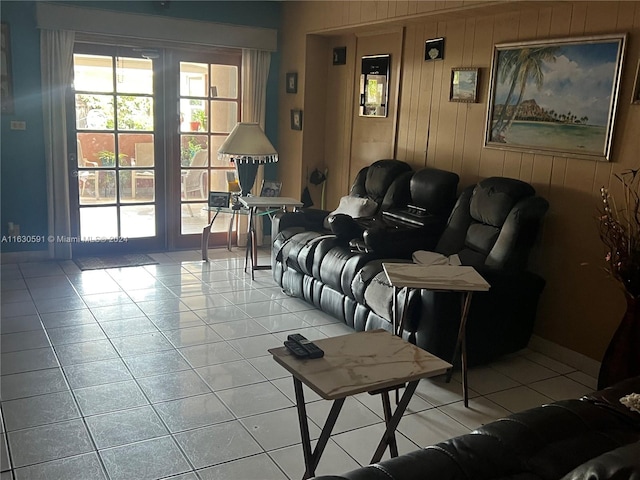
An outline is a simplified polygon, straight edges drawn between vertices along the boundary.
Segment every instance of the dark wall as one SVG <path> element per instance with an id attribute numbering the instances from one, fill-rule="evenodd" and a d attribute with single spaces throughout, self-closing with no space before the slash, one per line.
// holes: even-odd
<path id="1" fill-rule="evenodd" d="M 46 238 L 48 231 L 46 172 L 43 133 L 40 62 L 40 36 L 36 26 L 36 2 L 2 0 L 0 14 L 2 22 L 8 24 L 10 31 L 14 104 L 14 112 L 1 115 L 0 158 L 0 230 L 3 236 L 7 235 L 9 221 L 19 225 L 21 235 L 40 235 Z M 224 23 L 279 29 L 281 22 L 281 7 L 279 2 L 211 1 L 171 1 L 166 8 L 160 7 L 157 1 L 132 1 L 126 2 L 88 1 L 84 2 L 59 2 L 85 7 Z M 276 51 L 272 56 L 267 92 L 267 104 L 266 133 L 277 149 L 278 87 L 278 77 L 280 54 Z M 46 243 L 33 244 L 2 242 L 1 251 L 46 250 Z M 26 130 L 10 130 L 10 121 L 26 121 Z M 276 178 L 275 165 L 270 165 L 265 174 L 269 178 Z"/>

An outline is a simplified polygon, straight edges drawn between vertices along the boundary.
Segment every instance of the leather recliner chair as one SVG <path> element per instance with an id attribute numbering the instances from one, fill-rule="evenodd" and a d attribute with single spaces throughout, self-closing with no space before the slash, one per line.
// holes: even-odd
<path id="1" fill-rule="evenodd" d="M 408 195 L 408 184 L 412 170 L 409 164 L 399 160 L 391 159 L 383 159 L 375 162 L 370 165 L 361 169 L 356 176 L 348 196 L 368 199 L 374 201 L 378 206 L 373 216 L 384 210 L 405 202 Z M 331 233 L 331 229 L 324 225 L 326 220 L 331 211 L 316 209 L 304 209 L 299 211 L 277 214 L 273 217 L 272 228 L 272 237 L 274 241 L 280 234 L 281 238 L 287 239 L 299 232 L 317 232 L 324 235 Z"/>
<path id="2" fill-rule="evenodd" d="M 337 245 L 346 245 L 348 253 L 348 242 L 352 238 L 345 229 L 339 235 L 332 232 L 328 217 L 331 212 L 326 210 L 305 209 L 297 212 L 280 212 L 275 214 L 272 221 L 272 235 L 273 239 L 272 256 L 272 265 L 276 282 L 281 283 L 284 267 L 309 275 L 313 275 L 314 261 L 317 251 L 325 252 Z M 379 205 L 373 215 L 377 215 L 380 211 L 406 201 L 410 176 L 413 172 L 407 163 L 392 159 L 383 159 L 361 169 L 357 175 L 349 193 L 349 197 L 369 199 Z M 344 215 L 337 215 L 339 221 Z"/>
<path id="3" fill-rule="evenodd" d="M 433 248 L 445 227 L 447 220 L 456 201 L 459 176 L 455 173 L 434 168 L 424 168 L 413 174 L 409 183 L 409 197 L 407 203 L 383 210 L 380 215 L 372 219 L 348 219 L 360 227 L 361 233 L 353 236 L 350 242 L 352 249 L 358 251 L 373 252 L 379 257 L 411 258 L 413 251 Z"/>
<path id="4" fill-rule="evenodd" d="M 448 256 L 457 254 L 462 265 L 473 266 L 491 285 L 490 291 L 474 293 L 469 312 L 466 337 L 469 365 L 485 363 L 497 357 L 526 347 L 533 329 L 538 300 L 545 283 L 541 277 L 527 270 L 528 256 L 537 239 L 542 220 L 548 208 L 548 202 L 535 194 L 532 186 L 520 180 L 500 177 L 491 177 L 465 189 L 457 200 L 446 227 L 433 251 Z M 421 347 L 441 358 L 452 361 L 458 330 L 460 314 L 460 293 L 440 292 L 422 289 L 413 291 L 409 300 L 409 324 L 405 333 Z M 388 328 L 392 313 L 393 290 L 380 266 L 383 260 L 366 266 L 360 273 L 360 290 L 364 289 L 363 301 L 375 315 L 370 315 L 366 329 Z"/>

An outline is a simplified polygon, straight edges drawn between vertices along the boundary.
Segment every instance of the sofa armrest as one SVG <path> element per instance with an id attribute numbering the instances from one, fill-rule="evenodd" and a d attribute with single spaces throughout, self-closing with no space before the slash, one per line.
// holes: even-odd
<path id="1" fill-rule="evenodd" d="M 390 225 L 383 221 L 376 225 L 365 230 L 363 236 L 364 243 L 368 251 L 373 251 L 379 256 L 392 256 L 396 258 L 411 258 L 414 251 L 421 250 L 432 250 L 435 246 L 445 226 L 443 220 L 435 216 L 431 216 L 422 220 L 423 225 L 419 227 L 415 227 L 407 225 Z"/>
<path id="2" fill-rule="evenodd" d="M 635 442 L 607 452 L 582 464 L 562 478 L 561 480 L 613 480 L 617 479 L 632 480 L 640 480 L 640 442 Z"/>
<path id="3" fill-rule="evenodd" d="M 293 228 L 298 228 L 305 231 L 327 231 L 323 225 L 324 220 L 331 211 L 316 209 L 305 209 L 293 212 L 278 212 L 273 215 L 272 220 L 272 238 L 276 238 L 279 233 L 286 229 Z"/>
<path id="4" fill-rule="evenodd" d="M 329 220 L 330 230 L 336 235 L 340 241 L 347 242 L 353 239 L 361 237 L 363 229 L 358 220 L 344 214 L 334 214 Z"/>

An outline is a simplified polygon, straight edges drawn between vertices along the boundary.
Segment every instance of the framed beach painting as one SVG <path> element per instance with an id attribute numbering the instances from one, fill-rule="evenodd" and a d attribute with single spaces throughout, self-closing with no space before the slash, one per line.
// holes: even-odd
<path id="1" fill-rule="evenodd" d="M 494 49 L 485 137 L 485 147 L 587 159 L 609 161 L 612 147 L 613 131 L 626 38 L 625 33 L 576 38 L 513 43 L 496 45 Z"/>

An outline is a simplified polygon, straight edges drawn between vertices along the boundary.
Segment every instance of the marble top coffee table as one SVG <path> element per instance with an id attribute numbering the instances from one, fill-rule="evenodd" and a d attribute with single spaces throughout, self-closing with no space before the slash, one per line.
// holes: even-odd
<path id="1" fill-rule="evenodd" d="M 395 431 L 420 379 L 445 373 L 452 365 L 384 330 L 373 330 L 313 341 L 325 352 L 324 357 L 317 359 L 297 359 L 284 346 L 268 350 L 275 360 L 292 374 L 293 378 L 306 470 L 303 479 L 313 477 L 321 456 L 346 398 L 360 393 L 381 394 L 385 416 L 386 429 L 372 458 L 371 463 L 379 462 L 388 445 L 392 457 L 398 456 Z M 334 402 L 314 450 L 312 452 L 302 384 L 306 385 L 323 398 Z M 406 389 L 392 414 L 388 391 L 406 385 Z"/>

